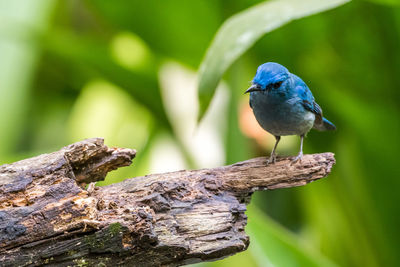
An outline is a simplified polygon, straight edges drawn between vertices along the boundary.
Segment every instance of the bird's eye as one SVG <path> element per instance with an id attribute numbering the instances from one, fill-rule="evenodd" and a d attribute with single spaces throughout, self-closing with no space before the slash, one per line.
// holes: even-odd
<path id="1" fill-rule="evenodd" d="M 280 82 L 274 83 L 273 86 L 274 89 L 277 89 L 281 86 L 282 82 L 281 80 Z"/>

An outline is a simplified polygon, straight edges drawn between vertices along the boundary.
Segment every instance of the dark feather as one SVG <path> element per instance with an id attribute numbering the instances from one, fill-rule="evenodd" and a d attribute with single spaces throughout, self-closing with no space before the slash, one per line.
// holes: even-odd
<path id="1" fill-rule="evenodd" d="M 316 115 L 315 120 L 315 124 L 321 124 L 323 116 L 321 107 L 314 101 L 312 101 L 312 103 L 307 100 L 303 100 L 302 103 L 305 109 L 309 110 L 309 111 L 314 113 Z"/>

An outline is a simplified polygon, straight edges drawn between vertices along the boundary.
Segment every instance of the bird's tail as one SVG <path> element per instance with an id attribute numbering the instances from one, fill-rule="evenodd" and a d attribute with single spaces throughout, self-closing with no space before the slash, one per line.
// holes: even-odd
<path id="1" fill-rule="evenodd" d="M 325 118 L 323 118 L 322 123 L 316 124 L 312 127 L 320 131 L 329 131 L 336 130 L 336 126 L 328 120 Z"/>

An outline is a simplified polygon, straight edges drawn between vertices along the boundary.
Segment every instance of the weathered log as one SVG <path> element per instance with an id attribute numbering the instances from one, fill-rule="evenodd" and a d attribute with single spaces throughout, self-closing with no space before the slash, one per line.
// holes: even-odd
<path id="1" fill-rule="evenodd" d="M 70 266 L 74 265 L 87 266 L 174 266 L 217 259 L 243 251 L 249 246 L 249 239 L 245 232 L 246 219 L 245 210 L 253 191 L 299 186 L 327 176 L 335 162 L 333 153 L 305 155 L 301 163 L 291 164 L 288 158 L 279 159 L 275 164 L 266 166 L 266 158 L 257 158 L 218 168 L 197 170 L 188 170 L 137 177 L 104 187 L 94 187 L 92 183 L 85 191 L 83 184 L 103 180 L 108 172 L 121 166 L 129 165 L 137 152 L 130 149 L 107 148 L 101 138 L 87 140 L 67 146 L 59 151 L 10 164 L 0 166 L 0 266 Z"/>

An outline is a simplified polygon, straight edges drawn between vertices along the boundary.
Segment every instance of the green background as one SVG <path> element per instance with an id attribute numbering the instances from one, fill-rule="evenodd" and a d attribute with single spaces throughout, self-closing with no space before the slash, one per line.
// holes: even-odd
<path id="1" fill-rule="evenodd" d="M 397 266 L 400 246 L 400 213 L 399 204 L 400 172 L 398 160 L 400 129 L 400 6 L 397 1 L 353 1 L 331 10 L 294 21 L 265 35 L 233 63 L 225 74 L 206 114 L 200 125 L 196 126 L 198 106 L 197 95 L 198 69 L 215 34 L 227 18 L 263 1 L 249 0 L 234 0 L 104 1 L 0 0 L 0 165 L 42 153 L 54 151 L 67 144 L 91 137 L 104 137 L 107 145 L 136 148 L 139 153 L 132 166 L 115 171 L 101 185 L 148 173 L 186 168 L 214 167 L 268 154 L 273 142 L 266 132 L 258 141 L 248 135 L 240 122 L 247 106 L 248 96 L 243 94 L 252 78 L 258 65 L 268 61 L 280 62 L 308 84 L 327 118 L 336 124 L 338 131 L 331 133 L 310 132 L 305 141 L 304 153 L 332 151 L 336 154 L 337 163 L 328 178 L 303 187 L 256 193 L 248 210 L 251 245 L 247 251 L 220 261 L 198 265 L 210 266 Z M 298 138 L 284 137 L 277 152 L 282 155 L 296 155 L 299 143 Z"/>

